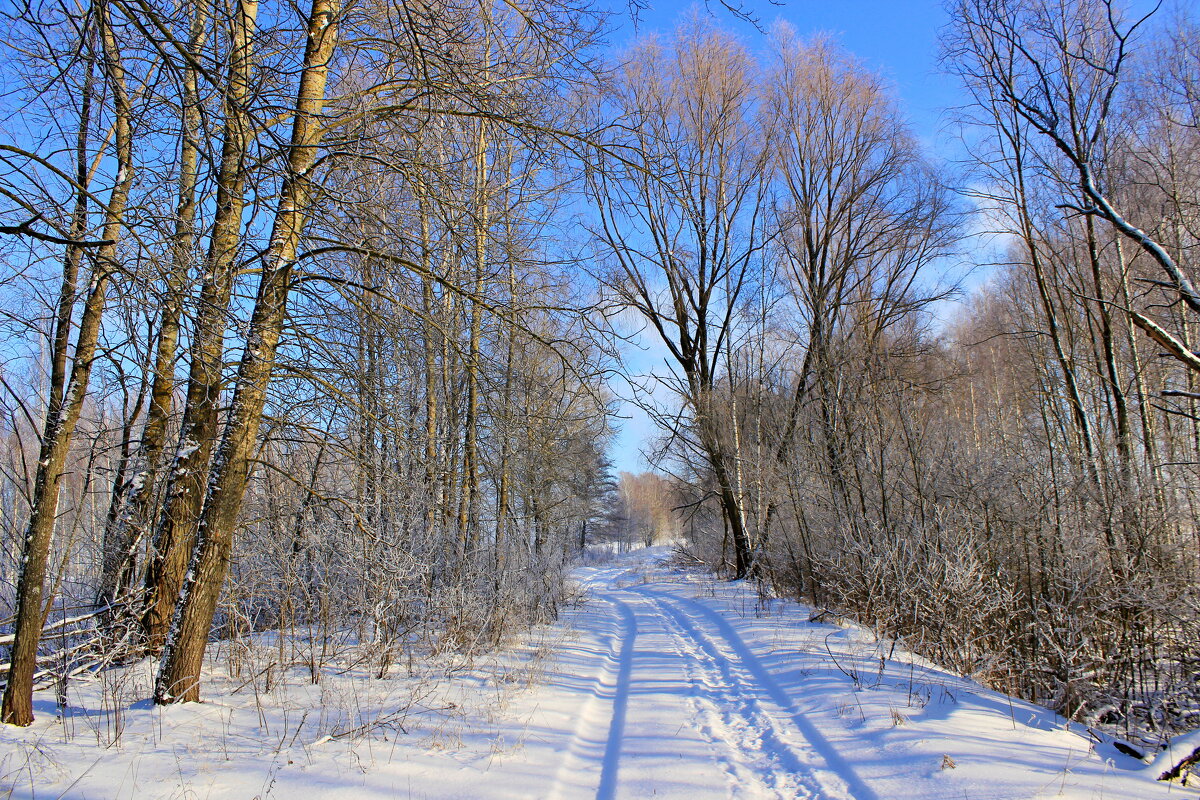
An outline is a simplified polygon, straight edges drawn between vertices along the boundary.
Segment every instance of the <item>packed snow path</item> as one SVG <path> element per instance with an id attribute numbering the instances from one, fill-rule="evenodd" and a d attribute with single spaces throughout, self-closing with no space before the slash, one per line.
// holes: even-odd
<path id="1" fill-rule="evenodd" d="M 590 676 L 570 743 L 547 798 L 817 798 L 867 800 L 906 798 L 1154 797 L 1172 792 L 1148 780 L 1150 769 L 1042 709 L 1007 698 L 892 649 L 859 629 L 810 622 L 810 611 L 789 603 L 759 599 L 744 585 L 714 583 L 708 577 L 684 575 L 655 564 L 657 553 L 630 554 L 613 566 L 581 568 L 575 572 L 589 598 L 575 622 L 581 634 L 572 657 L 576 674 Z"/>
<path id="2" fill-rule="evenodd" d="M 750 586 L 672 570 L 661 562 L 670 551 L 657 547 L 575 570 L 580 600 L 564 608 L 561 619 L 488 659 L 411 666 L 381 680 L 371 665 L 329 667 L 316 685 L 302 668 L 289 665 L 282 680 L 276 638 L 242 653 L 243 670 L 231 675 L 228 651 L 205 672 L 205 702 L 158 709 L 149 703 L 152 663 L 71 686 L 65 707 L 39 692 L 36 725 L 23 730 L 0 725 L 0 798 L 289 798 L 353 800 L 381 798 L 551 798 L 558 800 L 622 798 L 860 800 L 1197 797 L 1196 791 L 1153 781 L 1161 770 L 1119 753 L 1110 744 L 1038 707 L 1016 701 L 916 659 L 852 625 L 812 620 L 811 610 L 787 601 L 761 599 Z"/>
<path id="3" fill-rule="evenodd" d="M 583 571 L 593 601 L 611 607 L 610 626 L 599 650 L 590 690 L 549 798 L 640 796 L 650 793 L 683 797 L 729 796 L 795 798 L 852 797 L 873 800 L 875 795 L 804 716 L 742 637 L 721 615 L 699 601 L 645 585 L 622 586 L 626 568 Z"/>

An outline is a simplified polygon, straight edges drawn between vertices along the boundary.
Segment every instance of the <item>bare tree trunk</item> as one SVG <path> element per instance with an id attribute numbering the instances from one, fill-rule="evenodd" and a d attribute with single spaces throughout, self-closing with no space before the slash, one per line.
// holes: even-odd
<path id="1" fill-rule="evenodd" d="M 179 445 L 167 483 L 165 512 L 155 533 L 145 579 L 146 607 L 142 620 L 147 649 L 155 653 L 162 647 L 171 613 L 182 584 L 206 490 L 207 469 L 217 440 L 224 354 L 224 331 L 236 271 L 245 203 L 246 159 L 253 124 L 247 107 L 252 91 L 253 69 L 252 47 L 259 0 L 239 0 L 231 24 L 231 49 L 228 88 L 224 101 L 224 138 L 217 182 L 215 214 L 192 344 L 187 395 Z"/>
<path id="2" fill-rule="evenodd" d="M 239 369 L 231 416 L 213 464 L 210 484 L 188 570 L 175 610 L 155 687 L 155 703 L 199 700 L 199 675 L 209 633 L 226 574 L 234 534 L 251 468 L 251 461 L 285 317 L 289 284 L 312 197 L 311 175 L 323 133 L 322 115 L 329 66 L 337 39 L 338 0 L 313 0 L 307 26 L 308 36 L 298 92 L 286 172 L 247 339 L 247 344 Z"/>
<path id="3" fill-rule="evenodd" d="M 517 325 L 511 319 L 505 329 L 507 336 L 504 376 L 499 415 L 502 440 L 498 468 L 499 473 L 496 504 L 496 524 L 494 540 L 494 565 L 496 590 L 499 595 L 501 579 L 505 564 L 505 550 L 507 544 L 511 514 L 510 504 L 512 443 L 514 419 L 513 405 L 514 364 L 517 334 Z M 510 259 L 508 274 L 509 301 L 511 305 L 510 314 L 515 314 L 517 300 L 515 271 Z"/>
<path id="4" fill-rule="evenodd" d="M 1146 463 L 1151 479 L 1157 507 L 1160 513 L 1165 513 L 1166 501 L 1163 489 L 1156 427 L 1149 403 L 1143 364 L 1134 327 L 1129 315 L 1125 315 L 1126 344 L 1129 348 L 1135 383 L 1135 389 L 1142 432 Z M 1129 267 L 1121 240 L 1117 238 L 1116 247 L 1121 279 L 1121 300 L 1125 308 L 1131 308 L 1131 295 L 1129 283 Z"/>
<path id="5" fill-rule="evenodd" d="M 61 410 L 66 379 L 72 318 L 76 299 L 78 277 L 83 248 L 69 244 L 65 250 L 63 276 L 56 316 L 53 341 L 51 349 L 51 369 L 47 413 L 47 420 L 56 418 Z M 76 193 L 71 226 L 72 239 L 82 240 L 87 230 L 88 220 L 88 207 L 89 161 L 87 153 L 87 142 L 91 120 L 91 109 L 94 91 L 94 56 L 89 45 L 85 42 L 84 62 L 86 71 L 82 91 L 80 115 L 76 144 Z"/>
<path id="6" fill-rule="evenodd" d="M 437 529 L 440 500 L 440 483 L 438 457 L 438 392 L 437 373 L 438 336 L 443 335 L 435 316 L 438 307 L 434 298 L 432 274 L 432 242 L 430 212 L 427 206 L 429 199 L 423 183 L 419 183 L 420 194 L 418 199 L 419 205 L 421 245 L 421 262 L 426 274 L 422 276 L 422 312 L 424 316 L 423 360 L 425 403 L 424 457 L 425 503 L 425 535 L 431 538 Z"/>
<path id="7" fill-rule="evenodd" d="M 473 204 L 474 238 L 473 277 L 467 362 L 467 404 L 464 422 L 465 431 L 463 461 L 463 481 L 459 509 L 459 560 L 465 559 L 475 547 L 477 534 L 474 523 L 474 508 L 479 490 L 479 463 L 478 442 L 480 401 L 479 382 L 481 350 L 482 309 L 480 303 L 482 297 L 487 266 L 490 217 L 489 212 L 490 199 L 488 190 L 489 170 L 488 158 L 489 134 L 487 122 L 479 119 L 474 146 L 473 169 L 474 198 Z"/>
<path id="8" fill-rule="evenodd" d="M 154 503 L 162 456 L 165 450 L 175 381 L 175 369 L 183 305 L 196 239 L 197 191 L 201 118 L 197 71 L 193 62 L 198 59 L 206 36 L 209 17 L 208 0 L 198 0 L 191 23 L 188 46 L 189 58 L 182 63 L 182 126 L 180 136 L 179 171 L 175 227 L 170 266 L 164 281 L 164 296 L 154 361 L 150 403 L 137 457 L 142 469 L 122 496 L 121 501 L 105 530 L 105 541 L 112 540 L 111 556 L 107 548 L 96 598 L 97 607 L 108 605 L 118 594 L 122 577 L 132 571 L 137 546 L 154 522 Z"/>
<path id="9" fill-rule="evenodd" d="M 692 380 L 694 386 L 693 393 L 703 399 L 696 409 L 701 443 L 717 484 L 718 494 L 728 526 L 734 552 L 734 577 L 740 579 L 753 576 L 755 571 L 753 544 L 746 526 L 743 499 L 728 464 L 728 456 L 720 442 L 720 434 L 712 405 L 712 390 L 700 388 L 701 378 L 695 376 Z"/>
<path id="10" fill-rule="evenodd" d="M 130 482 L 126 480 L 133 457 L 133 432 L 139 422 L 152 379 L 147 365 L 143 365 L 137 394 L 131 407 L 123 373 L 121 382 L 124 398 L 123 421 L 118 452 L 118 460 L 112 483 L 109 507 L 105 516 L 104 532 L 102 538 L 101 581 L 94 606 L 98 609 L 106 608 L 113 600 L 119 589 L 126 589 L 130 578 L 131 560 L 125 557 L 129 550 L 127 543 L 118 538 L 124 528 L 120 523 Z M 105 586 L 111 586 L 109 593 L 104 593 Z M 111 614 L 105 614 L 106 621 L 111 621 Z"/>
<path id="11" fill-rule="evenodd" d="M 43 597 L 48 556 L 58 511 L 59 489 L 73 435 L 85 401 L 105 307 L 108 284 L 117 267 L 116 251 L 133 177 L 132 111 L 118 45 L 109 23 L 107 6 L 100 6 L 97 19 L 103 50 L 103 61 L 114 104 L 114 148 L 117 167 L 116 180 L 105 211 L 101 245 L 96 254 L 79 327 L 70 376 L 58 413 L 47 415 L 34 488 L 31 517 L 22 548 L 22 568 L 17 587 L 16 627 L 8 681 L 5 688 L 0 716 L 7 723 L 26 726 L 33 722 L 32 696 L 34 672 L 42 625 L 51 599 Z"/>
<path id="12" fill-rule="evenodd" d="M 1099 478 L 1091 427 L 1078 385 L 1074 366 L 1064 347 L 1057 310 L 1049 288 L 1049 282 L 1030 214 L 1025 184 L 1025 170 L 1023 156 L 1024 144 L 1017 130 L 1003 127 L 998 121 L 997 126 L 1012 146 L 1014 191 L 1023 242 L 1028 253 L 1044 315 L 1060 373 L 1066 386 L 1068 398 L 1085 457 L 1085 467 L 1094 482 L 1098 485 Z M 1019 123 L 1012 121 L 1013 127 Z"/>
<path id="13" fill-rule="evenodd" d="M 1097 305 L 1096 312 L 1099 318 L 1106 384 L 1111 394 L 1114 407 L 1118 454 L 1122 473 L 1126 484 L 1131 476 L 1132 450 L 1130 439 L 1128 405 L 1118 370 L 1111 316 L 1101 269 L 1101 263 L 1094 221 L 1091 216 L 1084 216 L 1088 257 Z"/>

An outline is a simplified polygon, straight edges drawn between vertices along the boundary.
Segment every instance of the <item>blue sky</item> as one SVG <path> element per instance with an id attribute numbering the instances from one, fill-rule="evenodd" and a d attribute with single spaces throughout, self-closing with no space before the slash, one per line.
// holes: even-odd
<path id="1" fill-rule="evenodd" d="M 934 158 L 953 160 L 961 153 L 947 124 L 946 110 L 966 101 L 954 77 L 941 73 L 938 64 L 939 32 L 949 19 L 940 0 L 790 0 L 784 5 L 773 5 L 763 0 L 746 0 L 746 10 L 757 17 L 765 30 L 778 19 L 790 23 L 800 35 L 831 34 L 847 49 L 892 83 L 915 133 Z M 646 415 L 630 403 L 623 403 L 620 413 L 629 419 L 618 420 L 621 427 L 610 454 L 617 471 L 641 472 L 649 468 L 639 452 L 656 432 Z M 669 34 L 682 14 L 696 5 L 689 2 L 653 2 L 641 15 L 636 31 L 628 22 L 611 40 L 618 49 L 637 35 L 657 31 Z M 642 352 L 630 347 L 625 354 L 627 368 L 633 373 L 650 374 L 663 371 L 664 348 L 645 336 Z M 751 24 L 739 20 L 714 0 L 707 9 L 722 26 L 737 32 L 753 50 L 763 43 L 763 36 Z M 620 393 L 628 390 L 620 384 L 613 387 Z"/>
<path id="2" fill-rule="evenodd" d="M 937 140 L 943 109 L 963 101 L 954 77 L 940 74 L 937 63 L 939 31 L 949 19 L 941 0 L 790 0 L 779 6 L 762 0 L 745 0 L 744 8 L 760 20 L 762 28 L 767 29 L 776 20 L 786 20 L 803 36 L 825 33 L 834 35 L 844 47 L 892 81 L 905 105 L 914 129 L 929 145 L 941 147 Z M 652 31 L 669 32 L 683 13 L 696 6 L 693 0 L 666 2 L 651 1 L 650 7 L 641 13 L 637 32 L 628 24 L 611 40 L 619 47 L 638 33 Z M 753 49 L 762 35 L 750 24 L 739 20 L 715 0 L 710 0 L 707 9 L 722 26 L 738 32 Z"/>

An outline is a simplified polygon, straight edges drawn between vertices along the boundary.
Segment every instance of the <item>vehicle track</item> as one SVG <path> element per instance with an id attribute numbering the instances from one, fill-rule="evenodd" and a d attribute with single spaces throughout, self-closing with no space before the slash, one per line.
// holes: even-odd
<path id="1" fill-rule="evenodd" d="M 669 608 L 668 612 L 700 646 L 726 678 L 749 690 L 751 696 L 769 700 L 779 711 L 774 715 L 764 712 L 760 718 L 769 723 L 777 738 L 781 728 L 791 728 L 806 745 L 804 751 L 817 757 L 804 759 L 808 764 L 800 763 L 797 770 L 808 773 L 807 785 L 815 798 L 852 798 L 856 800 L 879 800 L 878 796 L 861 779 L 852 765 L 848 763 L 793 703 L 787 693 L 726 618 L 706 605 L 690 598 L 641 586 L 638 592 L 659 600 Z M 778 751 L 788 762 L 788 753 L 795 759 L 798 748 L 785 746 Z"/>
<path id="2" fill-rule="evenodd" d="M 820 786 L 780 734 L 778 723 L 753 691 L 748 691 L 746 677 L 720 658 L 711 642 L 695 630 L 674 606 L 660 595 L 640 589 L 635 592 L 650 601 L 671 633 L 693 689 L 692 699 L 699 727 L 714 745 L 718 759 L 729 780 L 729 797 L 796 798 L 821 798 Z"/>
<path id="3" fill-rule="evenodd" d="M 604 601 L 612 605 L 616 612 L 614 629 L 604 640 L 605 654 L 592 681 L 590 693 L 583 705 L 564 758 L 560 764 L 548 797 L 563 800 L 580 797 L 582 787 L 595 782 L 597 800 L 616 797 L 620 753 L 634 657 L 634 647 L 638 631 L 636 616 L 627 605 L 612 597 L 603 597 Z M 593 775 L 599 765 L 598 779 Z"/>
<path id="4" fill-rule="evenodd" d="M 593 601 L 612 609 L 600 617 L 611 625 L 594 644 L 595 671 L 586 686 L 573 731 L 547 797 L 563 800 L 593 796 L 601 800 L 624 796 L 654 762 L 645 760 L 647 742 L 658 742 L 658 750 L 688 746 L 712 754 L 710 782 L 725 781 L 727 797 L 778 800 L 880 800 L 795 705 L 784 688 L 729 621 L 715 609 L 666 585 L 649 586 L 632 582 L 624 569 L 597 571 L 586 583 Z M 662 730 L 644 723 L 657 717 L 678 719 L 693 730 L 683 743 L 677 730 Z M 632 713 L 636 719 L 627 744 L 626 717 Z M 623 764 L 627 770 L 623 795 L 620 791 Z"/>

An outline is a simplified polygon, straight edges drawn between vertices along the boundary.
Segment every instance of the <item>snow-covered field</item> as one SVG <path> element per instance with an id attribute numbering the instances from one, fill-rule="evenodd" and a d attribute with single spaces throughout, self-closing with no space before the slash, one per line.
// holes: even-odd
<path id="1" fill-rule="evenodd" d="M 236 677 L 224 664 L 206 674 L 205 703 L 157 709 L 149 701 L 150 663 L 70 685 L 61 708 L 53 691 L 39 693 L 37 722 L 29 729 L 0 728 L 0 798 L 610 798 L 951 798 L 1124 798 L 1197 797 L 1195 790 L 1154 782 L 1163 766 L 1147 766 L 1042 709 L 998 694 L 896 651 L 853 626 L 810 622 L 808 608 L 772 600 L 765 609 L 751 589 L 670 570 L 658 563 L 667 549 L 654 547 L 575 571 L 586 600 L 565 610 L 559 623 L 533 632 L 508 649 L 487 659 L 396 667 L 396 676 L 377 679 L 370 663 L 327 671 L 315 685 L 301 667 L 281 672 L 270 640 L 241 654 Z"/>

